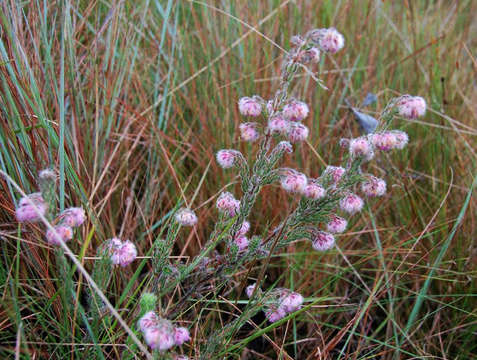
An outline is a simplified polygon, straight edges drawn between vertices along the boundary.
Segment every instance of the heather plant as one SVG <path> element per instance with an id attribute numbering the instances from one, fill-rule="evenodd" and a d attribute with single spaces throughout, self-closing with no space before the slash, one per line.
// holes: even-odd
<path id="1" fill-rule="evenodd" d="M 194 211 L 184 207 L 177 210 L 168 226 L 165 240 L 156 240 L 152 255 L 153 267 L 151 289 L 143 293 L 136 329 L 156 356 L 175 357 L 180 356 L 169 350 L 192 340 L 188 328 L 174 325 L 170 318 L 185 310 L 189 295 L 200 295 L 204 290 L 228 294 L 226 287 L 227 280 L 250 262 L 261 259 L 268 263 L 275 252 L 281 251 L 294 241 L 306 239 L 315 251 L 331 250 L 336 244 L 335 236 L 346 231 L 347 221 L 343 216 L 351 216 L 363 210 L 365 202 L 356 192 L 360 191 L 368 198 L 385 195 L 386 181 L 366 172 L 366 164 L 381 153 L 404 148 L 409 140 L 406 132 L 388 129 L 395 114 L 415 119 L 425 113 L 426 105 L 422 98 L 407 95 L 391 100 L 380 117 L 375 130 L 357 138 L 340 140 L 340 146 L 348 150 L 341 163 L 327 166 L 319 177 L 312 178 L 296 169 L 279 167 L 283 156 L 292 156 L 294 148 L 306 141 L 310 131 L 302 122 L 313 110 L 303 101 L 295 98 L 290 91 L 290 86 L 297 72 L 317 62 L 322 54 L 334 54 L 344 47 L 344 37 L 335 28 L 311 30 L 307 34 L 294 36 L 290 41 L 293 46 L 284 58 L 277 90 L 271 99 L 266 100 L 257 95 L 241 98 L 238 102 L 239 113 L 246 118 L 254 118 L 255 122 L 245 122 L 239 125 L 240 139 L 257 147 L 256 153 L 250 163 L 240 151 L 232 149 L 217 150 L 216 161 L 225 170 L 238 168 L 241 188 L 240 197 L 226 190 L 217 197 L 216 204 L 218 215 L 214 229 L 199 255 L 188 265 L 169 262 L 173 247 L 182 227 L 194 227 L 199 220 Z M 44 215 L 54 226 L 46 231 L 46 240 L 52 245 L 57 246 L 72 239 L 73 229 L 86 221 L 83 208 L 71 207 L 55 215 L 56 199 L 55 174 L 48 169 L 39 174 L 40 192 L 29 195 L 21 199 L 15 212 L 19 222 L 37 222 Z M 306 300 L 302 295 L 289 289 L 277 287 L 262 291 L 263 273 L 256 282 L 246 287 L 245 292 L 251 310 L 233 326 L 236 330 L 261 309 L 269 322 L 274 323 L 301 309 Z M 298 203 L 265 237 L 249 235 L 250 227 L 249 216 L 263 187 L 277 184 Z M 104 242 L 98 249 L 99 260 L 93 268 L 93 278 L 102 291 L 106 291 L 110 282 L 110 276 L 115 266 L 126 267 L 137 258 L 137 249 L 133 242 L 114 237 Z M 179 283 L 187 290 L 177 299 L 173 314 L 164 313 L 160 306 Z M 205 359 L 215 355 L 221 340 L 227 332 L 212 334 L 209 344 L 204 347 L 200 356 Z M 89 302 L 89 310 L 94 320 L 105 315 L 97 309 L 105 309 L 101 299 L 92 292 Z M 67 262 L 59 247 L 59 266 L 65 267 L 63 274 L 69 273 Z M 93 329 L 99 328 L 96 320 Z"/>
<path id="2" fill-rule="evenodd" d="M 169 226 L 165 240 L 157 241 L 153 257 L 154 269 L 153 291 L 160 299 L 168 294 L 180 283 L 185 284 L 186 293 L 176 303 L 173 315 L 182 311 L 188 296 L 211 290 L 215 295 L 225 291 L 226 280 L 251 261 L 261 259 L 269 262 L 272 255 L 280 251 L 296 240 L 307 239 L 315 251 L 326 251 L 332 249 L 336 242 L 335 235 L 346 231 L 347 220 L 340 215 L 351 216 L 364 208 L 364 200 L 354 192 L 361 190 L 366 197 L 384 196 L 386 189 L 386 181 L 364 171 L 366 164 L 381 152 L 405 148 L 409 137 L 401 130 L 387 130 L 395 113 L 411 118 L 424 115 L 426 105 L 422 98 L 407 95 L 392 100 L 379 119 L 379 125 L 375 131 L 354 139 L 341 139 L 340 144 L 348 151 L 342 163 L 326 167 L 318 178 L 311 178 L 298 170 L 279 166 L 281 159 L 293 153 L 293 146 L 299 146 L 308 138 L 309 130 L 302 122 L 313 110 L 303 101 L 294 98 L 290 91 L 290 86 L 297 72 L 318 61 L 321 53 L 335 53 L 344 47 L 344 37 L 334 28 L 313 30 L 303 35 L 294 36 L 291 41 L 293 47 L 284 58 L 278 87 L 272 99 L 266 100 L 257 95 L 242 97 L 238 102 L 238 109 L 244 118 L 254 118 L 254 122 L 245 122 L 239 125 L 239 138 L 257 148 L 254 158 L 250 163 L 240 151 L 233 149 L 221 149 L 216 152 L 217 163 L 225 170 L 238 168 L 242 194 L 238 196 L 226 190 L 217 197 L 216 204 L 218 215 L 214 229 L 199 255 L 188 266 L 168 261 L 173 245 L 181 227 L 194 226 L 198 221 L 196 214 L 190 208 L 181 208 L 175 213 L 174 220 Z M 265 238 L 255 235 L 249 236 L 250 227 L 249 216 L 258 196 L 263 188 L 277 183 L 293 198 L 299 200 L 297 205 Z M 258 282 L 245 288 L 250 301 L 249 306 L 254 309 L 249 315 L 263 310 L 268 321 L 273 323 L 302 308 L 304 299 L 302 295 L 286 288 L 274 288 L 264 291 L 259 287 L 264 274 Z M 147 344 L 153 349 L 163 351 L 190 339 L 187 329 L 178 327 L 174 329 L 166 314 L 157 315 L 154 311 L 149 311 L 139 321 L 139 327 Z M 213 333 L 201 355 L 204 359 L 214 354 L 225 333 Z M 244 315 L 234 328 L 238 328 L 249 318 Z M 174 332 L 185 340 L 174 342 Z M 184 329 L 180 336 L 177 329 Z"/>

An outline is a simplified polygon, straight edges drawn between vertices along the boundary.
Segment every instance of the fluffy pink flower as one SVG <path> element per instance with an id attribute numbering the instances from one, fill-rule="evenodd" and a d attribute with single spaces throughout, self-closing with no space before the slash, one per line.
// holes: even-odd
<path id="1" fill-rule="evenodd" d="M 307 183 L 307 177 L 303 174 L 295 170 L 291 169 L 286 169 L 284 173 L 281 178 L 281 185 L 284 190 L 291 193 L 301 193 L 305 190 Z"/>
<path id="2" fill-rule="evenodd" d="M 235 150 L 229 149 L 222 149 L 224 150 L 219 150 L 216 155 L 216 157 L 217 161 L 222 168 L 226 169 L 230 168 L 234 166 L 237 159 L 241 154 L 240 152 Z"/>
<path id="3" fill-rule="evenodd" d="M 392 130 L 391 133 L 394 134 L 396 140 L 395 141 L 395 148 L 399 149 L 403 149 L 408 143 L 409 139 L 408 134 L 404 132 L 399 130 Z"/>
<path id="4" fill-rule="evenodd" d="M 240 124 L 239 128 L 241 136 L 241 139 L 248 142 L 252 142 L 256 141 L 259 137 L 260 135 L 257 129 L 257 123 L 247 122 L 249 123 L 244 123 Z"/>
<path id="5" fill-rule="evenodd" d="M 80 207 L 72 207 L 66 209 L 60 213 L 59 217 L 61 218 L 61 222 L 71 227 L 77 227 L 83 224 L 86 219 L 86 217 L 84 209 Z"/>
<path id="6" fill-rule="evenodd" d="M 216 204 L 217 207 L 219 211 L 226 214 L 231 217 L 235 216 L 238 212 L 240 208 L 240 201 L 236 199 L 235 198 L 230 192 L 223 192 L 218 198 Z"/>
<path id="7" fill-rule="evenodd" d="M 292 292 L 290 291 L 286 296 L 282 298 L 280 305 L 284 310 L 288 313 L 296 311 L 300 309 L 304 301 L 304 299 L 302 295 L 296 292 Z"/>
<path id="8" fill-rule="evenodd" d="M 159 319 L 156 325 L 146 329 L 143 333 L 145 341 L 152 349 L 157 350 L 163 351 L 169 349 L 175 345 L 175 341 L 174 334 L 175 336 L 174 328 L 171 322 L 165 319 Z"/>
<path id="9" fill-rule="evenodd" d="M 342 34 L 338 32 L 334 27 L 326 29 L 321 29 L 321 33 L 320 33 L 318 42 L 321 48 L 325 51 L 333 54 L 343 48 L 344 44 L 344 38 Z"/>
<path id="10" fill-rule="evenodd" d="M 293 143 L 300 142 L 304 141 L 308 136 L 309 132 L 308 128 L 304 125 L 300 123 L 291 122 L 287 132 L 288 139 Z"/>
<path id="11" fill-rule="evenodd" d="M 277 144 L 276 148 L 278 151 L 282 151 L 285 153 L 291 153 L 293 152 L 293 148 L 290 142 L 286 141 L 281 141 Z"/>
<path id="12" fill-rule="evenodd" d="M 26 196 L 20 199 L 18 206 L 16 209 L 16 217 L 19 222 L 35 222 L 40 221 L 40 213 L 43 217 L 47 210 L 47 205 L 42 197 L 41 193 L 37 192 Z"/>
<path id="13" fill-rule="evenodd" d="M 66 225 L 58 225 L 54 227 L 54 230 L 56 231 L 50 230 L 47 231 L 46 236 L 48 243 L 49 243 L 53 245 L 60 245 L 61 241 L 66 242 L 72 239 L 73 233 L 73 231 L 71 227 Z"/>
<path id="14" fill-rule="evenodd" d="M 244 235 L 249 231 L 250 227 L 250 223 L 248 221 L 244 221 L 241 226 L 237 233 L 237 236 Z"/>
<path id="15" fill-rule="evenodd" d="M 277 307 L 279 308 L 271 308 L 265 311 L 265 315 L 268 320 L 273 323 L 281 319 L 286 316 L 286 312 L 285 311 L 282 307 Z"/>
<path id="16" fill-rule="evenodd" d="M 295 35 L 291 37 L 290 41 L 292 45 L 299 47 L 305 45 L 306 41 L 301 35 Z"/>
<path id="17" fill-rule="evenodd" d="M 120 265 L 121 267 L 125 267 L 134 261 L 137 256 L 137 250 L 135 245 L 129 240 L 123 242 L 117 238 L 113 238 L 108 241 L 108 248 L 112 263 L 115 265 Z"/>
<path id="18" fill-rule="evenodd" d="M 324 172 L 325 177 L 326 176 L 330 175 L 333 182 L 334 183 L 335 183 L 339 182 L 345 173 L 347 171 L 342 167 L 333 166 L 329 165 L 331 166 L 327 166 Z"/>
<path id="19" fill-rule="evenodd" d="M 323 198 L 326 194 L 326 190 L 319 184 L 313 181 L 309 181 L 303 193 L 306 197 L 310 199 L 317 200 Z"/>
<path id="20" fill-rule="evenodd" d="M 188 329 L 184 327 L 176 327 L 174 330 L 174 339 L 175 345 L 181 346 L 185 341 L 186 342 L 190 340 L 190 334 Z"/>
<path id="21" fill-rule="evenodd" d="M 332 233 L 340 233 L 344 232 L 347 226 L 347 222 L 344 218 L 334 215 L 332 215 L 327 225 L 327 230 Z"/>
<path id="22" fill-rule="evenodd" d="M 364 204 L 363 200 L 358 196 L 354 194 L 348 194 L 340 200 L 340 208 L 344 211 L 350 214 L 353 214 L 357 212 L 361 211 L 362 208 Z"/>
<path id="23" fill-rule="evenodd" d="M 276 133 L 282 134 L 286 133 L 289 127 L 289 121 L 284 118 L 284 117 L 280 115 L 275 116 L 269 120 L 268 124 L 268 128 L 271 132 Z"/>
<path id="24" fill-rule="evenodd" d="M 191 210 L 187 208 L 182 208 L 177 211 L 177 212 L 175 216 L 176 221 L 181 225 L 184 226 L 193 226 L 197 223 L 198 219 L 194 212 Z"/>
<path id="25" fill-rule="evenodd" d="M 333 235 L 327 232 L 321 231 L 317 231 L 313 234 L 312 243 L 312 248 L 318 251 L 325 251 L 330 249 L 334 246 L 335 242 L 335 239 Z"/>
<path id="26" fill-rule="evenodd" d="M 369 197 L 375 197 L 384 195 L 386 191 L 386 184 L 385 180 L 372 176 L 369 178 L 361 184 L 361 189 L 364 194 Z"/>
<path id="27" fill-rule="evenodd" d="M 256 283 L 249 285 L 246 289 L 246 293 L 248 298 L 252 298 L 251 297 L 255 289 L 256 285 Z M 261 291 L 259 290 L 261 289 L 257 289 L 257 292 Z"/>
<path id="28" fill-rule="evenodd" d="M 291 100 L 288 104 L 284 106 L 283 110 L 283 114 L 286 119 L 291 121 L 295 121 L 297 122 L 301 121 L 308 116 L 309 112 L 309 109 L 306 103 L 299 101 L 295 100 Z"/>
<path id="29" fill-rule="evenodd" d="M 398 111 L 400 115 L 409 119 L 415 119 L 424 115 L 426 111 L 426 102 L 422 97 L 405 95 L 397 102 Z"/>
<path id="30" fill-rule="evenodd" d="M 298 55 L 298 61 L 303 64 L 313 63 L 317 63 L 319 61 L 320 57 L 320 53 L 319 49 L 313 47 L 307 50 L 302 50 Z"/>
<path id="31" fill-rule="evenodd" d="M 243 235 L 239 235 L 241 236 L 236 237 L 234 241 L 234 242 L 237 246 L 240 252 L 246 250 L 249 244 L 249 241 L 247 237 Z"/>
<path id="32" fill-rule="evenodd" d="M 146 330 L 155 326 L 158 324 L 159 318 L 157 315 L 154 311 L 150 311 L 146 313 L 139 319 L 138 324 L 139 327 L 142 332 L 145 332 Z"/>
<path id="33" fill-rule="evenodd" d="M 386 132 L 376 133 L 371 135 L 371 140 L 374 146 L 378 149 L 382 151 L 388 151 L 395 148 L 397 145 L 397 138 L 395 134 L 389 131 L 384 131 Z"/>
<path id="34" fill-rule="evenodd" d="M 369 160 L 373 158 L 374 154 L 372 146 L 368 140 L 364 137 L 358 137 L 360 138 L 353 139 L 350 141 L 349 148 L 350 154 L 354 157 L 362 157 L 367 160 Z"/>
<path id="35" fill-rule="evenodd" d="M 260 115 L 262 111 L 262 105 L 258 99 L 254 97 L 243 97 L 239 100 L 238 104 L 240 113 L 245 116 L 251 116 L 255 117 Z"/>

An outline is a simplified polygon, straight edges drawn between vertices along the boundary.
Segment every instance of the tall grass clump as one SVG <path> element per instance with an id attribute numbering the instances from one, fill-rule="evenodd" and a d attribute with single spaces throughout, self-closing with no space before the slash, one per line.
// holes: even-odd
<path id="1" fill-rule="evenodd" d="M 475 90 L 471 80 L 475 74 L 475 22 L 470 15 L 477 10 L 473 1 L 451 2 L 307 1 L 229 2 L 128 1 L 83 3 L 68 0 L 59 2 L 0 2 L 0 233 L 1 245 L 0 358 L 159 359 L 262 359 L 475 358 L 475 197 Z"/>

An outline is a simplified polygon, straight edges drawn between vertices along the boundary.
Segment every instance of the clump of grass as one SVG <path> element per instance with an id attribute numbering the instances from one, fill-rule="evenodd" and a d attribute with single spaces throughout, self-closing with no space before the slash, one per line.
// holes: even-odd
<path id="1" fill-rule="evenodd" d="M 180 320 L 198 319 L 190 328 L 194 341 L 182 348 L 195 355 L 204 342 L 225 323 L 231 323 L 233 330 L 219 352 L 303 359 L 311 354 L 334 358 L 438 356 L 451 358 L 472 358 L 475 351 L 473 316 L 475 305 L 473 240 L 475 199 L 469 195 L 475 173 L 473 90 L 471 79 L 475 74 L 471 15 L 476 11 L 473 1 L 392 3 L 343 1 L 338 3 L 247 2 L 213 5 L 197 2 L 123 2 L 114 6 L 102 3 L 85 6 L 70 1 L 53 8 L 34 3 L 21 7 L 2 2 L 0 61 L 0 166 L 29 194 L 37 189 L 37 171 L 49 166 L 59 169 L 60 197 L 65 205 L 83 205 L 89 218 L 69 245 L 89 273 L 97 261 L 96 250 L 110 236 L 134 240 L 141 255 L 150 256 L 156 240 L 163 239 L 178 201 L 197 210 L 198 224 L 190 234 L 177 240 L 166 254 L 190 267 L 214 227 L 208 220 L 217 191 L 226 182 L 234 193 L 240 192 L 234 172 L 222 172 L 213 159 L 215 149 L 237 147 L 236 134 L 241 118 L 234 103 L 240 95 L 259 93 L 268 99 L 275 90 L 273 83 L 291 36 L 307 28 L 334 25 L 347 36 L 346 51 L 322 58 L 317 71 L 328 90 L 318 90 L 310 75 L 297 76 L 292 92 L 313 105 L 314 112 L 303 123 L 312 130 L 306 143 L 293 159 L 303 172 L 315 177 L 322 166 L 338 162 L 344 151 L 330 146 L 338 137 L 355 138 L 360 131 L 344 100 L 349 100 L 359 111 L 375 116 L 391 98 L 405 92 L 424 95 L 430 105 L 427 115 L 419 120 L 399 120 L 393 124 L 406 130 L 412 142 L 402 154 L 385 156 L 373 166 L 380 177 L 393 178 L 396 184 L 388 189 L 394 201 L 376 201 L 361 215 L 354 216 L 337 255 L 318 255 L 300 242 L 292 242 L 283 253 L 273 255 L 265 279 L 266 287 L 282 286 L 306 293 L 309 304 L 299 312 L 265 327 L 262 313 L 250 314 L 252 320 L 232 322 L 244 309 L 244 300 L 232 301 L 230 297 L 202 299 L 188 293 L 187 312 L 179 311 L 174 317 Z M 12 184 L 1 179 L 0 184 L 2 255 L 2 356 L 82 358 L 85 349 L 93 349 L 93 357 L 118 358 L 130 344 L 124 329 L 112 318 L 99 326 L 97 335 L 86 326 L 89 315 L 83 311 L 92 292 L 83 276 L 71 271 L 74 290 L 73 313 L 63 316 L 60 275 L 51 248 L 41 240 L 45 228 L 33 226 L 21 234 L 13 220 L 18 194 Z M 130 326 L 136 325 L 139 295 L 150 286 L 147 274 L 154 266 L 149 258 L 140 258 L 133 268 L 112 272 L 106 296 Z M 286 205 L 286 196 L 272 187 L 264 189 L 250 215 L 256 219 L 250 231 L 267 233 L 295 204 Z M 222 286 L 241 284 L 246 273 L 255 276 L 263 270 L 261 262 L 253 263 Z M 367 92 L 376 93 L 378 101 L 366 109 L 358 107 Z M 248 155 L 248 144 L 239 144 L 239 150 Z M 160 305 L 170 314 L 173 303 Z M 175 286 L 176 294 L 184 294 L 184 286 Z"/>

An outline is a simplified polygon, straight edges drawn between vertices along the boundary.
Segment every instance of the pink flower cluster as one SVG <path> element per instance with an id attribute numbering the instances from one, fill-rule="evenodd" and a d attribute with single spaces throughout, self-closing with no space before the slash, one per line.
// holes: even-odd
<path id="1" fill-rule="evenodd" d="M 66 209 L 60 213 L 55 221 L 58 224 L 54 226 L 54 230 L 47 230 L 46 237 L 48 242 L 53 245 L 60 245 L 60 241 L 66 242 L 72 239 L 73 233 L 73 228 L 77 227 L 83 224 L 86 219 L 86 217 L 84 209 L 79 207 L 72 207 Z"/>
<path id="2" fill-rule="evenodd" d="M 217 200 L 216 205 L 217 209 L 222 213 L 227 215 L 230 217 L 236 216 L 240 208 L 240 201 L 236 199 L 235 198 L 230 192 L 224 192 L 222 193 L 221 193 Z"/>
<path id="3" fill-rule="evenodd" d="M 317 200 L 325 197 L 326 193 L 326 191 L 324 187 L 319 184 L 316 180 L 308 180 L 308 182 L 303 192 L 304 196 L 308 198 L 313 200 Z"/>
<path id="4" fill-rule="evenodd" d="M 257 116 L 261 115 L 263 106 L 263 100 L 261 100 L 259 96 L 255 96 L 251 97 L 243 97 L 239 100 L 238 104 L 239 110 L 242 115 L 247 116 L 257 117 Z"/>
<path id="5" fill-rule="evenodd" d="M 242 140 L 246 141 L 247 142 L 254 142 L 259 139 L 260 135 L 258 131 L 258 124 L 253 122 L 248 122 L 246 123 L 242 123 L 239 127 L 240 132 Z"/>
<path id="6" fill-rule="evenodd" d="M 275 322 L 285 317 L 289 313 L 296 311 L 300 309 L 304 301 L 303 295 L 284 288 L 277 288 L 272 293 L 272 303 L 268 304 L 264 311 L 267 318 L 270 322 Z M 257 284 L 254 284 L 247 286 L 246 291 L 247 297 L 250 298 L 255 290 Z M 258 287 L 256 293 L 260 294 L 263 292 Z"/>
<path id="7" fill-rule="evenodd" d="M 307 34 L 311 41 L 317 44 L 323 51 L 334 54 L 335 53 L 344 47 L 344 38 L 342 34 L 338 32 L 335 28 L 331 27 L 332 28 L 315 29 L 311 31 Z"/>
<path id="8" fill-rule="evenodd" d="M 385 194 L 386 190 L 386 182 L 382 179 L 372 176 L 370 176 L 366 181 L 362 182 L 361 187 L 362 192 L 367 196 L 369 197 L 373 197 L 382 196 Z"/>
<path id="9" fill-rule="evenodd" d="M 383 151 L 388 151 L 394 149 L 403 149 L 407 144 L 409 140 L 408 136 L 405 132 L 397 130 L 392 130 L 390 131 L 386 131 L 373 134 L 369 135 L 371 142 L 376 149 Z"/>
<path id="10" fill-rule="evenodd" d="M 417 96 L 403 95 L 397 102 L 398 113 L 402 116 L 411 119 L 415 119 L 424 115 L 426 111 L 426 104 L 425 100 L 421 97 Z"/>
<path id="11" fill-rule="evenodd" d="M 345 231 L 347 226 L 347 220 L 343 218 L 336 215 L 331 215 L 328 223 L 327 224 L 327 230 L 331 233 L 341 233 Z"/>
<path id="12" fill-rule="evenodd" d="M 312 248 L 318 251 L 325 251 L 330 249 L 334 246 L 335 242 L 335 240 L 334 236 L 330 233 L 322 231 L 315 231 L 312 235 Z"/>
<path id="13" fill-rule="evenodd" d="M 303 193 L 307 187 L 308 179 L 304 174 L 297 171 L 293 169 L 282 169 L 283 173 L 281 177 L 281 185 L 284 190 L 291 193 Z"/>
<path id="14" fill-rule="evenodd" d="M 238 159 L 238 158 L 242 156 L 240 152 L 236 150 L 230 149 L 224 149 L 217 152 L 216 157 L 217 161 L 222 168 L 227 169 L 233 167 Z"/>
<path id="15" fill-rule="evenodd" d="M 106 247 L 109 253 L 111 261 L 113 265 L 118 265 L 124 267 L 132 263 L 136 259 L 137 255 L 137 251 L 136 247 L 130 240 L 122 241 L 118 238 L 112 238 L 106 242 Z"/>
<path id="16" fill-rule="evenodd" d="M 250 228 L 250 224 L 248 221 L 244 221 L 241 226 L 235 237 L 234 242 L 237 246 L 240 252 L 246 250 L 249 244 L 249 241 L 246 235 Z"/>
<path id="17" fill-rule="evenodd" d="M 371 160 L 374 156 L 374 152 L 373 147 L 369 140 L 365 137 L 358 137 L 360 138 L 352 139 L 349 143 L 349 151 L 352 157 L 361 157 L 366 160 Z"/>
<path id="18" fill-rule="evenodd" d="M 291 291 L 287 289 L 277 289 L 278 296 L 276 300 L 275 304 L 270 304 L 265 311 L 265 315 L 267 319 L 271 322 L 275 322 L 283 318 L 289 313 L 296 311 L 300 309 L 302 305 L 304 300 L 301 294 Z"/>
<path id="19" fill-rule="evenodd" d="M 73 228 L 80 226 L 85 222 L 86 218 L 85 211 L 80 207 L 72 207 L 64 210 L 57 216 L 54 222 L 53 229 L 48 229 L 46 233 L 47 242 L 53 245 L 59 245 L 72 239 L 73 235 Z M 16 209 L 16 217 L 19 222 L 36 222 L 40 221 L 42 217 L 46 216 L 49 206 L 46 202 L 41 192 L 36 192 L 21 198 Z M 39 178 L 40 184 L 44 184 L 47 191 L 54 188 L 54 184 L 56 177 L 53 171 L 46 169 L 39 172 Z"/>
<path id="20" fill-rule="evenodd" d="M 175 219 L 180 225 L 185 226 L 193 226 L 197 223 L 198 219 L 195 213 L 191 210 L 187 208 L 182 208 L 177 211 L 177 212 L 175 216 Z"/>
<path id="21" fill-rule="evenodd" d="M 26 196 L 20 199 L 18 206 L 16 209 L 16 217 L 19 222 L 36 222 L 40 221 L 40 215 L 45 216 L 48 207 L 43 198 L 41 193 L 37 192 Z"/>
<path id="22" fill-rule="evenodd" d="M 274 112 L 274 115 L 268 120 L 268 131 L 273 134 L 279 134 L 286 135 L 291 143 L 303 142 L 309 136 L 309 131 L 307 127 L 299 122 L 308 116 L 309 112 L 308 106 L 303 102 L 292 99 L 284 105 L 281 111 L 275 113 L 272 107 L 271 101 L 267 104 L 267 110 L 270 114 Z M 239 102 L 239 110 L 242 115 L 249 116 L 259 116 L 262 112 L 263 101 L 258 96 L 241 98 Z M 239 126 L 240 133 L 242 140 L 249 142 L 254 142 L 260 138 L 260 134 L 258 130 L 258 123 L 252 122 L 246 122 Z M 228 168 L 233 167 L 238 153 L 234 150 L 220 150 L 217 154 L 217 162 L 224 168 Z"/>
<path id="23" fill-rule="evenodd" d="M 363 200 L 358 196 L 354 194 L 350 193 L 346 195 L 341 199 L 339 204 L 341 209 L 345 212 L 350 214 L 354 214 L 362 209 L 364 204 Z"/>
<path id="24" fill-rule="evenodd" d="M 161 318 L 155 312 L 151 311 L 144 314 L 138 321 L 138 326 L 143 334 L 145 340 L 148 346 L 149 346 L 154 350 L 164 351 L 169 349 L 174 346 L 179 346 L 190 340 L 190 334 L 187 328 L 183 327 L 174 327 L 171 321 Z"/>

